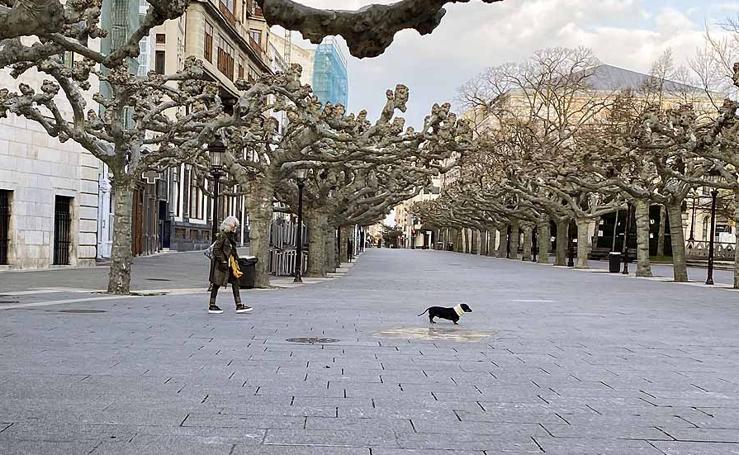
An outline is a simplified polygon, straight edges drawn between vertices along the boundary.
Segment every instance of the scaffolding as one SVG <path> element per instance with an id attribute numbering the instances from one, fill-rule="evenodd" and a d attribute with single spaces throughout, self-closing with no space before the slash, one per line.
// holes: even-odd
<path id="1" fill-rule="evenodd" d="M 314 93 L 322 103 L 342 104 L 343 106 L 347 106 L 348 100 L 348 82 L 347 61 L 337 42 L 334 38 L 329 38 L 317 47 L 315 53 L 313 79 L 313 89 Z"/>

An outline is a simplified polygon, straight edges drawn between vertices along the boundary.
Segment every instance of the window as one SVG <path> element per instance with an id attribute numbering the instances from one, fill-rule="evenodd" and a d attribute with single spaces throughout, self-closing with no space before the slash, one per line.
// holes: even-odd
<path id="1" fill-rule="evenodd" d="M 261 40 L 262 34 L 261 30 L 255 29 L 250 29 L 250 35 L 253 40 L 258 44 L 261 46 Z"/>
<path id="2" fill-rule="evenodd" d="M 208 62 L 212 62 L 213 37 L 213 26 L 206 22 L 205 25 L 205 32 L 204 53 L 204 57 Z"/>
<path id="3" fill-rule="evenodd" d="M 149 71 L 150 67 L 149 57 L 150 55 L 149 42 L 148 37 L 142 39 L 139 43 L 139 52 L 138 61 L 139 65 L 137 74 L 140 76 L 146 76 Z"/>
<path id="4" fill-rule="evenodd" d="M 158 74 L 165 74 L 165 51 L 156 51 L 155 56 L 155 72 Z"/>
<path id="5" fill-rule="evenodd" d="M 244 61 L 243 57 L 240 56 L 239 58 L 238 73 L 238 78 L 239 80 L 243 80 L 244 78 Z"/>
<path id="6" fill-rule="evenodd" d="M 235 53 L 233 47 L 227 42 L 223 36 L 219 35 L 217 43 L 218 51 L 218 60 L 217 65 L 219 70 L 231 80 L 234 80 L 234 57 Z"/>
<path id="7" fill-rule="evenodd" d="M 165 44 L 166 42 L 166 35 L 157 33 L 156 36 L 156 43 L 159 44 Z"/>
<path id="8" fill-rule="evenodd" d="M 180 174 L 181 170 L 180 167 L 174 167 L 172 170 L 172 189 L 173 195 L 172 199 L 174 202 L 174 217 L 181 217 L 180 200 Z"/>

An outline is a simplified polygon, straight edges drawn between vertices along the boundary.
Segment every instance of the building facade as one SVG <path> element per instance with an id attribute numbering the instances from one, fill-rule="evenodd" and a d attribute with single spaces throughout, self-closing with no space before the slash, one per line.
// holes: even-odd
<path id="1" fill-rule="evenodd" d="M 340 104 L 346 107 L 348 104 L 348 76 L 347 61 L 337 41 L 333 38 L 328 38 L 316 48 L 313 69 L 313 89 L 314 93 L 322 103 Z"/>
<path id="2" fill-rule="evenodd" d="M 225 105 L 233 104 L 238 100 L 239 94 L 234 81 L 243 80 L 255 81 L 259 76 L 272 72 L 272 63 L 267 52 L 270 40 L 270 32 L 259 8 L 253 0 L 199 0 L 192 2 L 184 15 L 177 20 L 170 21 L 152 30 L 151 62 L 155 71 L 167 74 L 176 72 L 182 68 L 186 59 L 192 56 L 202 60 L 206 74 L 220 86 L 220 95 Z M 180 165 L 155 177 L 158 198 L 156 202 L 156 226 L 159 232 L 161 248 L 185 251 L 205 248 L 212 242 L 211 235 L 213 222 L 212 199 L 207 193 L 213 188 L 212 176 L 198 174 L 190 165 Z M 240 219 L 242 228 L 240 235 L 242 243 L 249 237 L 246 230 L 248 223 L 243 196 L 221 196 L 219 200 L 217 220 L 231 214 Z M 238 188 L 221 188 L 221 193 L 228 189 L 237 192 Z"/>
<path id="3" fill-rule="evenodd" d="M 53 267 L 94 265 L 96 256 L 98 199 L 97 194 L 99 161 L 71 139 L 63 144 L 51 136 L 35 122 L 9 113 L 7 118 L 0 119 L 0 270 L 19 269 L 40 269 Z M 8 70 L 2 69 L 0 73 L 0 87 L 17 87 L 20 82 L 34 87 L 39 87 L 45 77 L 32 69 L 17 80 L 11 77 Z M 63 115 L 71 117 L 71 109 L 61 96 L 57 101 Z M 74 57 L 69 54 L 62 56 L 70 67 L 74 63 Z M 88 106 L 95 106 L 93 100 L 88 96 Z"/>

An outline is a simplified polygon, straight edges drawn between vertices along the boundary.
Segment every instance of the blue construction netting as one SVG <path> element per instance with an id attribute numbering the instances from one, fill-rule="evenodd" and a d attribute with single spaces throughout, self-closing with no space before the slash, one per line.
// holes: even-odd
<path id="1" fill-rule="evenodd" d="M 347 62 L 336 41 L 332 39 L 328 39 L 317 47 L 315 53 L 313 80 L 313 89 L 314 93 L 319 99 L 323 103 L 341 104 L 347 107 L 348 99 L 348 81 Z"/>

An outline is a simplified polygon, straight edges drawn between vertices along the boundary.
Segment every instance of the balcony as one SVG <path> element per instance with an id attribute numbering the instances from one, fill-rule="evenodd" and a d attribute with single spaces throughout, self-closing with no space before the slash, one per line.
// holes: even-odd
<path id="1" fill-rule="evenodd" d="M 231 26 L 235 28 L 239 22 L 227 5 L 220 1 L 219 2 L 219 10 L 224 16 Z"/>

